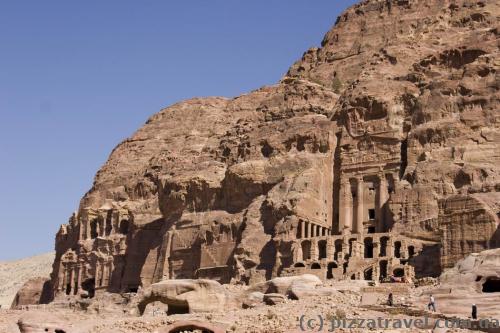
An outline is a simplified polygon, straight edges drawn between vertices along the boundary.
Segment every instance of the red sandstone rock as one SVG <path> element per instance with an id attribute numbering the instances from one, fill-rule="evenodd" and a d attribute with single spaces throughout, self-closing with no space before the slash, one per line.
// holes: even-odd
<path id="1" fill-rule="evenodd" d="M 132 292 L 166 279 L 207 278 L 225 282 L 257 284 L 273 277 L 309 273 L 325 278 L 380 280 L 395 275 L 411 278 L 436 275 L 469 253 L 500 246 L 498 198 L 500 183 L 498 18 L 500 13 L 498 1 L 368 0 L 348 9 L 324 37 L 321 48 L 309 49 L 278 83 L 235 98 L 196 98 L 173 105 L 152 116 L 144 126 L 114 149 L 105 165 L 97 173 L 92 189 L 82 198 L 78 212 L 57 233 L 56 244 L 57 253 L 52 278 L 55 296 L 70 295 L 91 297 L 97 292 Z"/>

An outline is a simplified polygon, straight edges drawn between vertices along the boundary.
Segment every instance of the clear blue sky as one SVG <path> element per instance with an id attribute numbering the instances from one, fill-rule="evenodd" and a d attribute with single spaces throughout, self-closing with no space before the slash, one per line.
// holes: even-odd
<path id="1" fill-rule="evenodd" d="M 0 260 L 14 259 L 50 251 L 54 248 L 54 236 L 60 224 L 64 223 L 77 207 L 81 197 L 91 186 L 95 172 L 106 160 L 113 147 L 140 127 L 150 115 L 177 101 L 196 96 L 234 96 L 279 80 L 289 67 L 309 47 L 318 46 L 340 12 L 357 1 L 322 0 L 308 1 L 289 0 L 163 1 L 90 0 L 82 1 L 33 1 L 1 1 L 0 9 Z"/>

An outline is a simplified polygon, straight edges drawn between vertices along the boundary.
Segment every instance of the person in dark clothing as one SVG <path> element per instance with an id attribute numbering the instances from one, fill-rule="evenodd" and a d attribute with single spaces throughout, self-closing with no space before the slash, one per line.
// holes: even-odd
<path id="1" fill-rule="evenodd" d="M 389 306 L 393 306 L 393 295 L 391 292 L 388 296 L 388 304 Z"/>
<path id="2" fill-rule="evenodd" d="M 476 320 L 477 318 L 477 307 L 474 303 L 472 306 L 472 319 Z"/>

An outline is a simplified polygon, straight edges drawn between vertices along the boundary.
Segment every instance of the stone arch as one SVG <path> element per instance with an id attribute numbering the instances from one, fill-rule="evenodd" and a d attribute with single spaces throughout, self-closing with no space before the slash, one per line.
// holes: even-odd
<path id="1" fill-rule="evenodd" d="M 364 280 L 373 280 L 373 268 L 371 267 L 366 269 L 365 269 L 363 273 L 364 277 Z"/>
<path id="2" fill-rule="evenodd" d="M 311 269 L 321 269 L 321 265 L 322 264 L 315 262 L 311 264 Z"/>
<path id="3" fill-rule="evenodd" d="M 167 315 L 181 314 L 185 314 L 190 313 L 189 303 L 185 300 L 177 300 L 173 301 L 172 299 L 167 300 L 159 296 L 152 296 L 150 297 L 145 297 L 138 303 L 138 307 L 140 315 L 143 315 L 147 305 L 151 303 L 159 301 L 160 302 L 168 305 Z"/>
<path id="4" fill-rule="evenodd" d="M 303 260 L 305 261 L 311 259 L 310 257 L 311 247 L 311 242 L 310 240 L 306 240 L 301 243 L 302 248 Z"/>
<path id="5" fill-rule="evenodd" d="M 319 241 L 318 242 L 318 259 L 326 259 L 327 257 L 327 241 L 325 240 L 321 240 Z"/>
<path id="6" fill-rule="evenodd" d="M 373 248 L 374 250 L 373 239 L 370 237 L 366 237 L 364 240 L 364 258 L 373 258 Z"/>
<path id="7" fill-rule="evenodd" d="M 294 267 L 298 268 L 300 267 L 304 267 L 304 268 L 306 267 L 304 263 L 302 262 L 298 262 L 294 264 Z"/>
<path id="8" fill-rule="evenodd" d="M 333 269 L 334 269 L 338 267 L 337 263 L 333 262 L 329 262 L 327 266 L 327 279 L 332 279 L 334 278 Z"/>
<path id="9" fill-rule="evenodd" d="M 404 277 L 404 269 L 400 267 L 393 269 L 393 276 L 398 277 Z"/>
<path id="10" fill-rule="evenodd" d="M 394 257 L 396 258 L 400 258 L 401 256 L 401 243 L 400 241 L 396 241 L 394 244 Z"/>

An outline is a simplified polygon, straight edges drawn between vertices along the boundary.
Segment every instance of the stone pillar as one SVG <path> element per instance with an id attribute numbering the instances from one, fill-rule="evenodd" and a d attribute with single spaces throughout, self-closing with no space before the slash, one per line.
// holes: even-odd
<path id="1" fill-rule="evenodd" d="M 100 282 L 101 266 L 99 262 L 100 261 L 96 261 L 95 274 L 95 286 L 96 288 L 100 287 Z"/>
<path id="2" fill-rule="evenodd" d="M 345 234 L 345 233 L 349 234 L 352 230 L 353 206 L 353 200 L 352 196 L 351 187 L 349 180 L 346 176 L 341 179 L 340 198 L 339 225 L 339 230 L 341 234 Z"/>
<path id="3" fill-rule="evenodd" d="M 307 237 L 310 238 L 312 237 L 312 224 L 311 222 L 307 222 L 308 224 L 308 228 Z"/>
<path id="4" fill-rule="evenodd" d="M 305 234 L 306 230 L 305 223 L 304 221 L 300 221 L 301 227 L 301 232 L 300 234 L 302 239 L 305 238 Z"/>
<path id="5" fill-rule="evenodd" d="M 91 237 L 91 233 L 90 220 L 88 216 L 87 217 L 85 223 L 85 235 L 86 233 L 85 239 L 90 239 Z"/>
<path id="6" fill-rule="evenodd" d="M 318 225 L 317 228 L 317 232 L 316 236 L 322 236 L 321 229 L 322 231 L 322 227 Z"/>
<path id="7" fill-rule="evenodd" d="M 71 291 L 75 292 L 73 290 L 75 282 L 75 267 L 71 267 L 69 270 L 69 282 L 71 290 Z"/>
<path id="8" fill-rule="evenodd" d="M 80 290 L 81 285 L 82 273 L 82 268 L 83 267 L 79 266 L 77 268 L 77 276 L 76 287 L 75 294 L 78 294 Z"/>
<path id="9" fill-rule="evenodd" d="M 327 260 L 333 260 L 334 258 L 335 248 L 333 240 L 331 238 L 327 238 L 326 253 Z"/>
<path id="10" fill-rule="evenodd" d="M 390 258 L 394 257 L 394 247 L 393 240 L 394 239 L 390 238 L 387 240 L 386 251 L 386 256 Z"/>
<path id="11" fill-rule="evenodd" d="M 385 174 L 381 173 L 378 177 L 379 177 L 379 183 L 378 189 L 376 195 L 376 215 L 377 223 L 376 228 L 377 232 L 385 232 L 387 227 L 386 224 L 385 208 L 384 206 L 388 199 L 388 193 L 387 182 Z"/>
<path id="12" fill-rule="evenodd" d="M 372 270 L 372 277 L 373 281 L 374 281 L 378 282 L 380 279 L 380 271 L 379 266 L 378 264 L 374 264 Z"/>
<path id="13" fill-rule="evenodd" d="M 311 242 L 310 255 L 310 259 L 312 260 L 316 260 L 318 256 L 318 245 L 316 240 L 314 239 L 312 239 Z"/>
<path id="14" fill-rule="evenodd" d="M 315 225 L 311 223 L 311 237 L 315 237 L 316 235 L 316 225 Z"/>
<path id="15" fill-rule="evenodd" d="M 380 242 L 377 241 L 376 243 L 374 240 L 373 245 L 373 258 L 377 258 L 379 257 L 380 249 Z"/>
<path id="16" fill-rule="evenodd" d="M 358 233 L 362 233 L 363 231 L 364 211 L 363 196 L 364 198 L 363 180 L 362 176 L 358 176 L 357 179 L 356 201 L 356 220 L 355 225 L 354 232 Z"/>
<path id="17" fill-rule="evenodd" d="M 405 239 L 401 240 L 400 257 L 403 259 L 408 259 L 408 248 L 407 243 Z"/>

